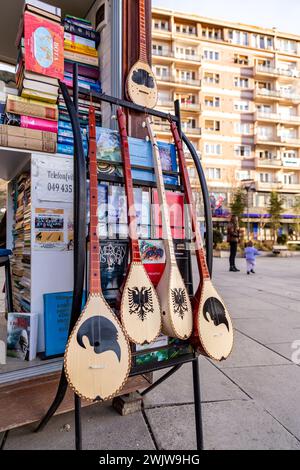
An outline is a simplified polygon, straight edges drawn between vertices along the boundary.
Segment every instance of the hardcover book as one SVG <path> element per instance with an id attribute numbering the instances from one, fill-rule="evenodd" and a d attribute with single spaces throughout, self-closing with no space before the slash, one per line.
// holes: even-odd
<path id="1" fill-rule="evenodd" d="M 100 37 L 99 35 L 96 31 L 90 30 L 86 28 L 79 24 L 78 25 L 70 22 L 71 21 L 65 21 L 64 24 L 64 28 L 65 32 L 71 33 L 78 36 L 92 40 L 96 41 L 97 46 L 99 43 Z"/>
<path id="2" fill-rule="evenodd" d="M 184 195 L 181 193 L 169 191 L 166 191 L 166 195 L 170 218 L 170 223 L 171 227 L 172 235 L 174 239 L 185 239 L 184 210 Z M 162 227 L 162 216 L 160 208 L 158 194 L 156 189 L 152 189 L 153 199 L 152 203 L 153 221 L 153 227 L 154 231 L 153 238 L 163 238 Z"/>
<path id="3" fill-rule="evenodd" d="M 100 75 L 100 71 L 97 63 L 97 66 L 92 66 L 85 64 L 79 64 L 78 69 L 79 75 L 82 76 L 92 78 L 96 80 L 98 80 Z M 73 73 L 73 62 L 65 59 L 65 71 L 71 73 Z"/>
<path id="4" fill-rule="evenodd" d="M 95 40 L 93 40 L 81 37 L 65 31 L 64 36 L 65 41 L 68 41 L 73 43 L 82 45 L 87 46 L 94 49 L 96 48 L 96 44 Z"/>
<path id="5" fill-rule="evenodd" d="M 162 240 L 140 240 L 139 242 L 140 250 L 142 261 L 145 266 L 147 272 L 154 286 L 157 286 L 165 267 L 165 251 L 164 244 Z"/>
<path id="6" fill-rule="evenodd" d="M 12 95 L 8 95 L 6 105 L 6 111 L 9 112 L 21 115 L 25 115 L 47 119 L 54 120 L 58 120 L 58 109 L 56 105 L 46 104 L 36 100 L 24 98 Z"/>
<path id="7" fill-rule="evenodd" d="M 7 330 L 7 356 L 14 357 L 23 360 L 31 361 L 36 357 L 37 341 L 38 315 L 34 313 L 8 313 Z"/>
<path id="8" fill-rule="evenodd" d="M 23 128 L 6 125 L 0 125 L 0 145 L 6 147 L 18 148 L 44 152 L 51 153 L 56 153 L 56 134 L 49 132 L 45 132 L 37 130 Z"/>
<path id="9" fill-rule="evenodd" d="M 72 304 L 73 292 L 60 292 L 58 293 L 43 294 L 44 304 L 44 322 L 45 344 L 45 357 L 60 355 L 64 353 L 68 337 L 68 333 Z M 85 303 L 85 292 L 83 298 L 83 307 Z"/>
<path id="10" fill-rule="evenodd" d="M 65 51 L 69 51 L 94 57 L 98 57 L 98 53 L 96 49 L 82 44 L 72 42 L 65 39 L 64 43 L 64 47 Z"/>
<path id="11" fill-rule="evenodd" d="M 128 245 L 127 241 L 113 240 L 101 241 L 100 246 L 100 255 L 101 277 L 101 283 L 104 296 L 108 300 L 115 300 L 122 284 L 128 263 Z"/>
<path id="12" fill-rule="evenodd" d="M 58 130 L 58 122 L 56 121 L 52 121 L 33 117 L 25 116 L 21 116 L 21 127 L 26 128 L 49 132 L 57 134 Z"/>
<path id="13" fill-rule="evenodd" d="M 62 26 L 52 21 L 35 15 L 27 11 L 24 14 L 24 33 L 25 55 L 25 68 L 30 71 L 62 80 L 64 73 L 64 30 Z"/>
<path id="14" fill-rule="evenodd" d="M 70 61 L 77 62 L 80 64 L 89 65 L 93 66 L 98 67 L 98 56 L 94 57 L 82 54 L 83 53 L 73 52 L 65 50 L 64 55 L 65 59 Z"/>

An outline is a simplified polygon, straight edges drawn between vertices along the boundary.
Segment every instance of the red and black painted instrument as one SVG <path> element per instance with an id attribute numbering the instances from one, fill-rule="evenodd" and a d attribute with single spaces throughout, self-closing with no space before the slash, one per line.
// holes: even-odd
<path id="1" fill-rule="evenodd" d="M 96 148 L 95 107 L 90 106 L 89 113 L 89 152 L 90 186 L 90 271 L 89 296 L 86 305 L 77 322 L 70 336 L 66 349 L 64 360 L 65 373 L 69 384 L 78 396 L 89 400 L 109 400 L 123 388 L 130 371 L 131 359 L 130 345 L 122 325 L 104 298 L 101 287 L 98 224 L 98 190 Z"/>
<path id="2" fill-rule="evenodd" d="M 133 66 L 129 72 L 126 84 L 126 91 L 128 96 L 131 101 L 138 105 L 150 108 L 154 108 L 156 105 L 158 97 L 158 91 L 155 77 L 148 62 L 147 53 L 145 17 L 145 0 L 138 0 L 139 8 L 139 59 Z"/>
<path id="3" fill-rule="evenodd" d="M 137 226 L 131 168 L 125 115 L 121 109 L 117 109 L 117 114 L 121 144 L 121 152 L 123 161 L 125 185 L 128 207 L 128 221 L 130 253 L 130 263 L 125 281 L 122 287 L 122 296 L 120 306 L 120 313 L 122 322 L 128 336 L 132 342 L 139 344 L 149 343 L 155 340 L 159 334 L 161 329 L 161 309 L 156 291 L 150 279 L 142 262 L 139 247 L 139 243 L 137 233 Z"/>
<path id="4" fill-rule="evenodd" d="M 197 221 L 195 204 L 191 187 L 182 142 L 176 124 L 170 120 L 171 129 L 177 150 L 180 170 L 190 217 L 195 245 L 195 251 L 200 277 L 200 282 L 194 297 L 193 305 L 194 321 L 194 332 L 192 338 L 193 343 L 201 353 L 216 360 L 221 360 L 227 358 L 231 351 L 233 346 L 233 328 L 230 316 L 223 301 L 213 285 L 208 269 L 200 231 Z"/>

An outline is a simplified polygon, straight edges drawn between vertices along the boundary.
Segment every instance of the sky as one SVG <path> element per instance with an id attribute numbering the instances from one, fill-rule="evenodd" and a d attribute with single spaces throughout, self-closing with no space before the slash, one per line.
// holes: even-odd
<path id="1" fill-rule="evenodd" d="M 280 31 L 289 33 L 300 34 L 300 0 L 204 0 L 152 0 L 153 7 L 159 7 L 189 13 L 195 13 L 203 16 L 243 23 L 270 28 L 276 27 Z"/>

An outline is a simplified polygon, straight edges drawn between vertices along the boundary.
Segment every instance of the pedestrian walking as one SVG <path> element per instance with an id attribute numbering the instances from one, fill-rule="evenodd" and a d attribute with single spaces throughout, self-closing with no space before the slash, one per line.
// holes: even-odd
<path id="1" fill-rule="evenodd" d="M 240 270 L 236 267 L 235 262 L 236 255 L 237 253 L 237 249 L 240 237 L 240 232 L 238 224 L 238 220 L 237 216 L 232 215 L 229 224 L 228 222 L 227 233 L 227 241 L 229 242 L 230 248 L 230 253 L 229 262 L 230 266 L 229 271 L 234 272 L 239 272 Z"/>
<path id="2" fill-rule="evenodd" d="M 253 246 L 253 242 L 251 241 L 250 240 L 247 244 L 245 249 L 244 252 L 246 260 L 247 268 L 247 275 L 251 275 L 249 274 L 251 273 L 255 274 L 254 267 L 255 269 L 256 260 L 256 256 L 260 255 L 259 254 L 258 250 L 254 247 Z"/>

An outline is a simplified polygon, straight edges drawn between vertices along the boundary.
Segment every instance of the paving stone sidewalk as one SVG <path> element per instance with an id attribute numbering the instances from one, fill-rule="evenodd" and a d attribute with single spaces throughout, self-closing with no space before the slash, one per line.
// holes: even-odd
<path id="1" fill-rule="evenodd" d="M 241 268 L 241 273 L 229 273 L 227 259 L 214 259 L 214 281 L 227 304 L 233 318 L 235 329 L 235 345 L 231 358 L 220 364 L 201 357 L 200 364 L 203 410 L 204 444 L 206 449 L 300 449 L 300 366 L 292 362 L 292 354 L 298 352 L 292 347 L 298 339 L 298 351 L 300 347 L 300 263 L 298 258 L 282 259 L 262 258 L 257 261 L 257 275 L 246 276 L 244 260 L 237 260 Z M 196 449 L 191 366 L 187 364 L 174 375 L 146 396 L 144 402 L 144 411 L 127 417 L 120 417 L 108 404 L 92 406 L 83 410 L 83 448 L 100 450 L 122 449 L 163 450 Z M 74 421 L 72 412 L 54 418 L 41 434 L 32 434 L 33 425 L 10 431 L 5 449 L 74 449 Z M 66 431 L 66 423 L 71 425 L 70 431 Z M 300 352 L 294 356 L 300 360 Z"/>

